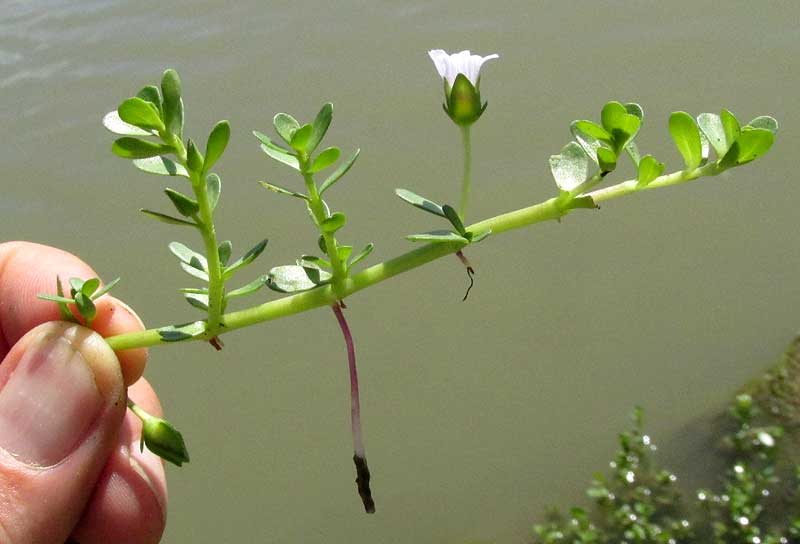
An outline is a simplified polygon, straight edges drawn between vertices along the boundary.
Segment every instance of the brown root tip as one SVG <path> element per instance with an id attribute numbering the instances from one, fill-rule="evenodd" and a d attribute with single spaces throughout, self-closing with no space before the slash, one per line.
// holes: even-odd
<path id="1" fill-rule="evenodd" d="M 211 345 L 218 351 L 220 351 L 224 348 L 224 344 L 220 338 L 215 336 L 207 342 Z"/>
<path id="2" fill-rule="evenodd" d="M 365 512 L 370 514 L 375 513 L 375 507 L 370 488 L 370 472 L 368 468 L 366 458 L 354 455 L 353 460 L 356 467 L 357 478 L 356 479 L 357 488 L 365 509 Z"/>
<path id="3" fill-rule="evenodd" d="M 470 266 L 467 267 L 467 272 L 469 279 L 470 283 L 468 287 L 462 300 L 462 302 L 467 300 L 469 294 L 474 284 L 474 269 Z"/>

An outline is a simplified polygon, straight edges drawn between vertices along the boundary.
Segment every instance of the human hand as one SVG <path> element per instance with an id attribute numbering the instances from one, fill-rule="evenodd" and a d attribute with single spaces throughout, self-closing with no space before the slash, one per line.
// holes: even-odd
<path id="1" fill-rule="evenodd" d="M 148 451 L 140 452 L 141 422 L 126 407 L 126 392 L 138 404 L 154 415 L 161 415 L 161 407 L 151 386 L 141 377 L 148 353 L 143 349 L 127 350 L 116 355 L 101 337 L 144 329 L 140 319 L 123 303 L 108 294 L 97 300 L 97 317 L 93 323 L 94 332 L 76 324 L 60 322 L 58 308 L 53 303 L 36 299 L 36 294 L 53 292 L 57 274 L 64 281 L 71 277 L 90 278 L 98 275 L 77 257 L 58 249 L 26 242 L 0 243 L 0 451 L 0 542 L 11 544 L 77 542 L 81 544 L 158 543 L 164 530 L 167 493 L 162 460 Z"/>

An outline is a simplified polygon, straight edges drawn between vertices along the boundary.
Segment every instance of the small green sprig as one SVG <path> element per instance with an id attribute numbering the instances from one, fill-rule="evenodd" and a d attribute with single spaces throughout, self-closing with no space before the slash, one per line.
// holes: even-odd
<path id="1" fill-rule="evenodd" d="M 90 328 L 96 316 L 97 311 L 94 301 L 109 292 L 121 279 L 117 278 L 102 287 L 99 277 L 86 280 L 74 277 L 69 279 L 70 291 L 70 297 L 65 297 L 60 278 L 56 278 L 56 295 L 48 294 L 37 294 L 37 298 L 58 303 L 61 319 L 65 321 L 80 323 L 70 307 L 71 305 L 80 317 L 83 325 Z"/>
<path id="2" fill-rule="evenodd" d="M 327 102 L 320 110 L 313 122 L 301 125 L 294 117 L 285 113 L 278 113 L 273 120 L 274 129 L 289 148 L 279 145 L 262 132 L 254 131 L 254 135 L 261 143 L 261 148 L 270 158 L 297 171 L 303 179 L 306 193 L 292 190 L 264 181 L 258 182 L 265 188 L 276 193 L 304 200 L 308 212 L 319 233 L 318 246 L 326 258 L 310 255 L 301 255 L 294 265 L 286 265 L 272 268 L 269 273 L 267 285 L 273 290 L 285 293 L 293 293 L 312 289 L 330 283 L 340 299 L 344 297 L 344 285 L 354 265 L 366 258 L 375 247 L 371 242 L 353 256 L 353 246 L 341 245 L 335 235 L 347 222 L 346 214 L 339 212 L 332 212 L 322 196 L 350 170 L 360 153 L 359 148 L 343 162 L 318 186 L 314 175 L 336 164 L 341 154 L 340 148 L 334 146 L 326 148 L 315 154 L 332 121 L 333 105 Z"/>
<path id="3" fill-rule="evenodd" d="M 374 246 L 371 242 L 353 257 L 352 246 L 340 245 L 335 234 L 346 224 L 346 216 L 340 212 L 332 212 L 321 195 L 348 172 L 359 155 L 358 149 L 318 186 L 314 178 L 315 174 L 335 164 L 341 153 L 338 147 L 329 147 L 314 155 L 332 122 L 333 104 L 325 103 L 312 123 L 301 125 L 295 118 L 285 113 L 278 113 L 273 120 L 274 129 L 289 148 L 278 145 L 263 133 L 255 131 L 254 135 L 261 143 L 261 148 L 271 158 L 298 171 L 304 182 L 306 193 L 297 192 L 263 181 L 259 182 L 263 187 L 276 193 L 304 200 L 308 213 L 319 232 L 318 247 L 327 258 L 304 254 L 296 260 L 296 265 L 286 265 L 272 268 L 268 275 L 267 285 L 273 290 L 284 293 L 308 291 L 330 283 L 336 298 L 330 306 L 336 318 L 346 345 L 350 380 L 351 426 L 357 489 L 366 513 L 375 513 L 375 504 L 370 486 L 370 476 L 362 434 L 359 386 L 354 341 L 343 312 L 346 282 L 353 266 L 365 258 L 372 252 Z"/>
<path id="4" fill-rule="evenodd" d="M 111 150 L 121 158 L 131 159 L 134 166 L 147 173 L 188 179 L 194 196 L 190 196 L 168 187 L 163 190 L 180 217 L 146 209 L 140 210 L 146 215 L 171 225 L 192 227 L 199 231 L 205 247 L 204 256 L 180 242 L 170 242 L 169 248 L 185 272 L 208 285 L 201 287 L 189 287 L 180 289 L 185 299 L 190 305 L 207 313 L 207 319 L 201 328 L 194 322 L 192 327 L 181 326 L 177 330 L 164 330 L 164 341 L 178 341 L 196 337 L 207 339 L 217 348 L 221 346 L 216 336 L 224 329 L 223 315 L 230 299 L 254 293 L 265 284 L 267 277 L 263 275 L 240 287 L 226 293 L 226 283 L 237 270 L 253 262 L 266 247 L 267 239 L 258 243 L 240 258 L 229 264 L 233 244 L 229 241 L 217 242 L 214 213 L 220 197 L 222 183 L 219 174 L 210 171 L 223 155 L 230 139 L 230 127 L 227 121 L 219 121 L 209 133 L 204 155 L 191 138 L 183 140 L 184 110 L 181 81 L 176 71 L 170 69 L 164 72 L 160 87 L 146 86 L 137 95 L 122 102 L 118 108 L 104 116 L 103 123 L 110 131 L 123 136 L 114 142 Z"/>
<path id="5" fill-rule="evenodd" d="M 610 101 L 602 108 L 600 124 L 587 120 L 576 120 L 569 126 L 575 139 L 562 148 L 561 153 L 550 157 L 551 171 L 559 189 L 559 205 L 565 208 L 594 207 L 597 197 L 588 193 L 614 171 L 624 151 L 638 171 L 634 186 L 627 184 L 626 188 L 636 191 L 646 189 L 663 179 L 664 164 L 651 155 L 641 155 L 635 140 L 644 119 L 643 109 L 638 104 Z M 742 128 L 733 113 L 723 110 L 720 115 L 705 113 L 700 114 L 696 121 L 689 114 L 679 111 L 671 114 L 669 120 L 669 132 L 685 163 L 685 168 L 672 176 L 671 183 L 678 183 L 705 176 L 714 176 L 728 169 L 751 162 L 768 151 L 773 143 L 779 125 L 773 117 L 759 116 Z M 710 161 L 710 148 L 716 152 L 716 161 Z M 599 193 L 607 197 L 608 191 Z"/>

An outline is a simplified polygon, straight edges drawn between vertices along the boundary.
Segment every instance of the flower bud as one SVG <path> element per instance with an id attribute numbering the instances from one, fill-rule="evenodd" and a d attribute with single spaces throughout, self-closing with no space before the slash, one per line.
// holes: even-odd
<path id="1" fill-rule="evenodd" d="M 152 452 L 164 459 L 178 466 L 185 462 L 189 462 L 189 455 L 183 439 L 181 433 L 166 420 L 152 416 L 143 419 L 142 442 Z"/>
<path id="2" fill-rule="evenodd" d="M 468 126 L 475 122 L 482 114 L 488 103 L 481 104 L 480 89 L 480 69 L 483 63 L 492 59 L 499 58 L 498 54 L 494 54 L 484 57 L 473 55 L 467 50 L 451 55 L 442 50 L 430 50 L 429 54 L 439 74 L 444 79 L 445 101 L 443 105 L 445 111 L 454 122 L 461 126 Z"/>

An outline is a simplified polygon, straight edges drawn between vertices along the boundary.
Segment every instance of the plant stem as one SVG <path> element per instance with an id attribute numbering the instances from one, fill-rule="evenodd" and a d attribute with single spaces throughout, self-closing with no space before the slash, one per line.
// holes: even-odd
<path id="1" fill-rule="evenodd" d="M 335 292 L 331 286 L 324 286 L 305 292 L 285 297 L 256 306 L 224 315 L 225 332 L 284 317 L 324 306 L 331 306 L 338 300 L 395 276 L 462 249 L 465 244 L 455 243 L 435 243 L 425 245 L 384 262 L 372 266 L 343 280 L 340 293 Z M 507 231 L 550 220 L 559 219 L 571 211 L 570 206 L 565 207 L 557 196 L 538 204 L 506 213 L 469 225 L 467 229 L 473 232 L 492 231 L 493 236 Z M 723 171 L 714 162 L 693 170 L 677 172 L 659 177 L 644 187 L 640 187 L 635 178 L 612 186 L 587 193 L 597 203 L 643 190 L 657 189 L 693 180 L 703 176 L 714 176 Z M 121 334 L 106 339 L 113 350 L 122 350 L 176 342 L 164 342 L 156 328 L 141 332 Z M 207 335 L 198 335 L 190 340 L 208 340 Z"/>
<path id="2" fill-rule="evenodd" d="M 357 471 L 357 488 L 367 513 L 375 513 L 375 507 L 369 486 L 370 474 L 367 464 L 366 456 L 362 438 L 362 430 L 360 414 L 359 384 L 356 364 L 354 343 L 349 327 L 341 309 L 341 305 L 337 302 L 331 306 L 343 334 L 347 349 L 350 383 L 351 421 L 351 427 L 354 455 L 354 461 Z"/>
<path id="3" fill-rule="evenodd" d="M 462 222 L 466 222 L 466 213 L 468 202 L 471 183 L 471 144 L 470 125 L 461 125 L 462 140 L 464 152 L 464 165 L 462 185 L 461 198 L 459 211 Z"/>
<path id="4" fill-rule="evenodd" d="M 208 315 L 207 328 L 211 337 L 215 337 L 222 325 L 223 315 L 224 281 L 222 277 L 222 268 L 219 256 L 213 215 L 205 181 L 200 173 L 192 173 L 192 182 L 199 209 L 200 229 L 204 244 L 208 266 L 209 285 L 208 300 Z"/>
<path id="5" fill-rule="evenodd" d="M 334 290 L 339 296 L 340 299 L 344 298 L 343 282 L 346 278 L 346 272 L 338 254 L 338 243 L 334 235 L 330 233 L 323 232 L 320 226 L 320 232 L 325 242 L 326 252 L 330 260 L 332 276 L 332 283 Z M 308 165 L 308 156 L 300 156 L 299 160 L 302 174 L 307 188 L 309 200 L 309 206 L 314 216 L 318 227 L 328 217 L 325 206 L 322 201 L 312 175 L 306 172 Z"/>

